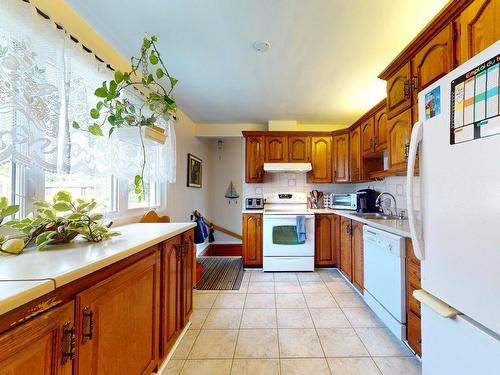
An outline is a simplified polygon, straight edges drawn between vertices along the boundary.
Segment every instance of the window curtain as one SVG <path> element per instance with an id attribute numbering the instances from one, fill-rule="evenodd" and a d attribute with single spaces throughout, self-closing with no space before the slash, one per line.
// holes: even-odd
<path id="1" fill-rule="evenodd" d="M 39 16 L 33 6 L 20 0 L 0 0 L 2 8 L 0 15 L 0 163 L 12 161 L 30 168 L 35 167 L 54 172 L 67 173 L 83 172 L 96 176 L 114 175 L 120 178 L 131 179 L 140 172 L 142 160 L 142 149 L 139 139 L 139 129 L 120 129 L 111 136 L 97 137 L 71 127 L 74 120 L 85 126 L 92 120 L 88 113 L 98 100 L 94 95 L 95 88 L 100 86 L 102 82 L 113 78 L 113 72 L 91 54 L 83 50 L 81 45 L 70 40 L 69 36 L 57 28 L 54 23 Z M 167 139 L 164 145 L 147 140 L 145 179 L 163 182 L 175 182 L 176 155 L 174 125 L 159 119 L 157 124 L 166 129 Z M 123 94 L 131 101 L 140 103 L 142 97 L 132 89 Z"/>

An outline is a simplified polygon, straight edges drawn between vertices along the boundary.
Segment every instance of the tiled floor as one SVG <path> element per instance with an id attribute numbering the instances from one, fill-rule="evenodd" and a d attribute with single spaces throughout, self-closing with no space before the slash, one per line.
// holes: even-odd
<path id="1" fill-rule="evenodd" d="M 164 374 L 207 375 L 300 375 L 421 375 L 420 363 L 403 344 L 396 340 L 336 270 L 322 270 L 312 273 L 263 273 L 259 271 L 246 271 L 239 291 L 195 291 L 193 313 L 191 317 L 192 325 L 175 352 Z"/>

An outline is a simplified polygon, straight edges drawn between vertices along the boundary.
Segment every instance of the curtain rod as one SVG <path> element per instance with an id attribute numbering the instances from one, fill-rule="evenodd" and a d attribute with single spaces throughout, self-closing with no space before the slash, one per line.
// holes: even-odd
<path id="1" fill-rule="evenodd" d="M 20 0 L 22 1 L 29 4 L 33 6 L 37 12 L 37 14 L 44 18 L 44 19 L 52 21 L 55 25 L 56 25 L 57 29 L 61 30 L 68 34 L 70 38 L 74 43 L 79 44 L 81 45 L 83 50 L 93 55 L 95 59 L 102 63 L 104 63 L 106 67 L 112 71 L 116 71 L 115 70 L 111 65 L 107 63 L 101 58 L 97 55 L 89 48 L 82 43 L 65 29 L 64 29 L 62 25 L 52 20 L 49 15 L 48 15 L 35 6 L 29 1 L 31 0 Z"/>

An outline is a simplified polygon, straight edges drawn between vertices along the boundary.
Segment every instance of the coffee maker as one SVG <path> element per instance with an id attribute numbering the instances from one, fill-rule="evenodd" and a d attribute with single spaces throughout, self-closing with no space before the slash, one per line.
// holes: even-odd
<path id="1" fill-rule="evenodd" d="M 368 213 L 377 212 L 378 208 L 376 206 L 376 200 L 379 193 L 373 189 L 366 188 L 368 189 L 362 189 L 357 191 L 357 212 Z"/>

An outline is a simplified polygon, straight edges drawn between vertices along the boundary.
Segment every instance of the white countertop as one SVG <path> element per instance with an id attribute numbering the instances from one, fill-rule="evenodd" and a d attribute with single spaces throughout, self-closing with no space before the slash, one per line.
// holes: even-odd
<path id="1" fill-rule="evenodd" d="M 10 310 L 66 284 L 128 257 L 156 244 L 182 233 L 196 226 L 194 222 L 188 223 L 136 223 L 113 228 L 121 233 L 121 235 L 98 243 L 91 243 L 84 241 L 77 241 L 67 244 L 47 247 L 45 251 L 38 251 L 32 247 L 19 256 L 5 255 L 0 255 L 0 314 Z"/>
<path id="2" fill-rule="evenodd" d="M 243 208 L 242 213 L 246 213 L 250 214 L 254 213 L 255 214 L 263 213 L 265 211 L 262 209 L 244 209 Z"/>

